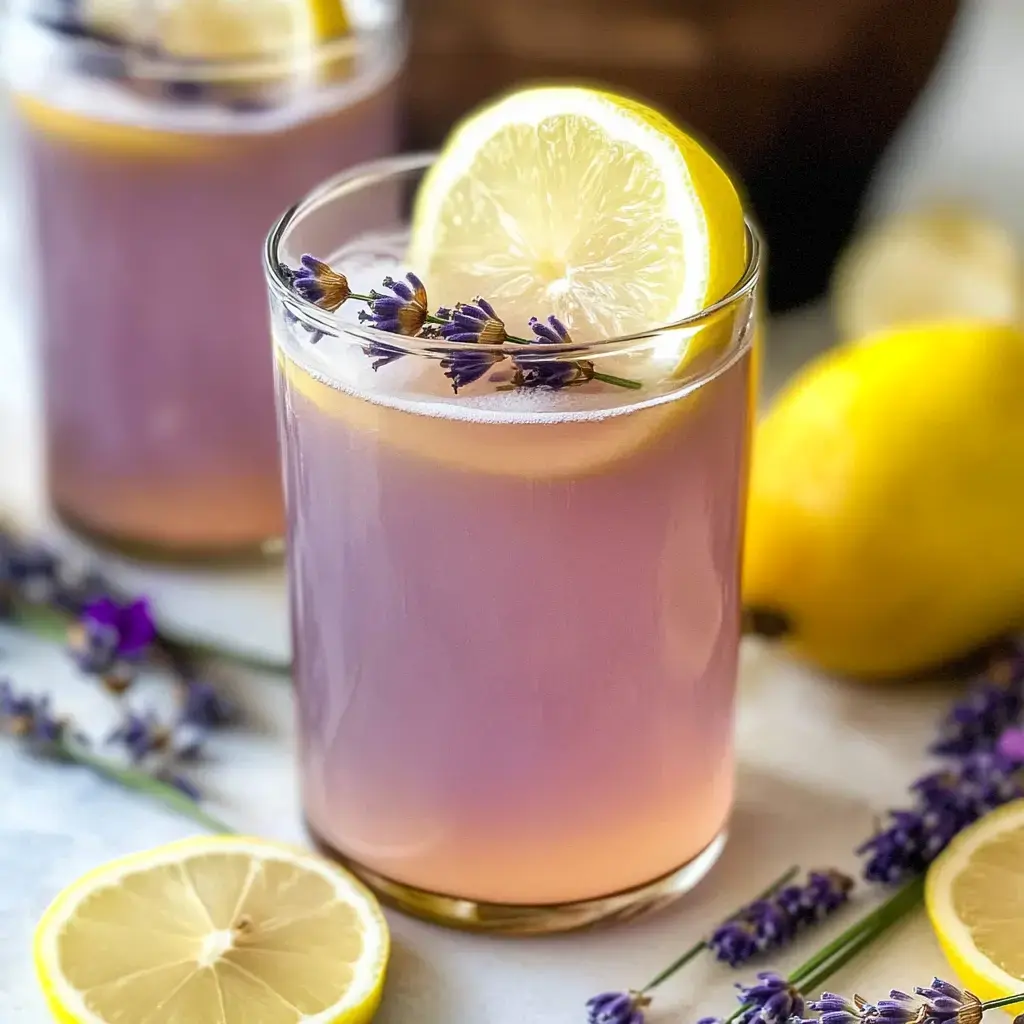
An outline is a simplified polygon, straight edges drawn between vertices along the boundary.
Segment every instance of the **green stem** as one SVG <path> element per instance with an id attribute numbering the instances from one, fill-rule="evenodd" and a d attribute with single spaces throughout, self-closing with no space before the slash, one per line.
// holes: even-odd
<path id="1" fill-rule="evenodd" d="M 57 746 L 57 753 L 65 759 L 88 768 L 128 789 L 151 797 L 215 833 L 232 833 L 236 831 L 214 816 L 205 811 L 190 798 L 173 787 L 143 772 L 115 764 L 90 752 L 77 743 L 63 742 Z"/>
<path id="2" fill-rule="evenodd" d="M 629 389 L 637 390 L 642 388 L 642 384 L 638 381 L 596 371 L 593 374 L 593 379 L 612 385 Z"/>
<path id="3" fill-rule="evenodd" d="M 1018 994 L 982 1003 L 982 1009 L 986 1011 L 990 1009 L 999 1008 L 1017 1003 L 1024 1002 L 1024 992 Z"/>
<path id="4" fill-rule="evenodd" d="M 640 990 L 640 994 L 645 994 L 654 989 L 707 948 L 708 942 L 702 939 L 683 953 L 683 954 L 657 975 Z M 725 920 L 731 920 L 739 916 L 750 903 L 765 899 L 793 879 L 800 869 L 796 866 L 792 866 L 782 875 L 752 900 L 749 900 L 730 914 Z"/>
<path id="5" fill-rule="evenodd" d="M 903 886 L 885 902 L 862 917 L 792 972 L 787 979 L 804 993 L 808 993 L 825 982 L 829 977 L 919 904 L 923 896 L 924 878 L 918 876 Z M 724 1020 L 723 1024 L 730 1024 L 751 1006 L 745 1003 Z"/>

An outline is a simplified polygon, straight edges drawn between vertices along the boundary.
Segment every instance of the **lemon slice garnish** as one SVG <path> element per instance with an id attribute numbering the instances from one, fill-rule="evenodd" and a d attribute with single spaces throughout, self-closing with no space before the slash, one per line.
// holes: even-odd
<path id="1" fill-rule="evenodd" d="M 374 897 L 342 869 L 306 852 L 255 839 L 236 837 L 199 837 L 114 861 L 79 879 L 57 897 L 37 927 L 34 950 L 37 973 L 53 1014 L 65 1024 L 116 1024 L 144 1020 L 152 1024 L 228 1024 L 258 1021 L 262 1024 L 365 1024 L 379 1005 L 389 950 L 388 929 Z"/>
<path id="2" fill-rule="evenodd" d="M 481 294 L 490 299 L 514 331 L 526 334 L 528 317 L 555 314 L 568 326 L 575 341 L 606 339 L 675 322 L 724 297 L 742 276 L 747 260 L 742 203 L 728 175 L 702 145 L 651 108 L 617 95 L 578 87 L 543 87 L 515 92 L 480 110 L 457 126 L 420 188 L 413 215 L 409 262 L 426 280 L 432 298 L 446 305 Z M 679 363 L 689 342 L 677 335 L 671 357 Z"/>
<path id="3" fill-rule="evenodd" d="M 882 330 L 918 322 L 971 319 L 1018 323 L 1024 310 L 1024 266 L 1014 240 L 1005 229 L 969 210 L 949 206 L 926 209 L 882 222 L 856 239 L 838 262 L 832 284 L 833 308 L 841 336 L 848 339 L 870 336 Z"/>
<path id="4" fill-rule="evenodd" d="M 932 866 L 927 875 L 925 898 L 929 917 L 943 951 L 961 982 L 983 1000 L 1001 998 L 1024 990 L 1024 801 L 1016 801 L 988 815 L 960 834 Z M 1021 1007 L 1010 1008 L 1008 1012 L 1017 1013 Z"/>
<path id="5" fill-rule="evenodd" d="M 184 0 L 176 0 L 158 15 L 154 29 L 162 53 L 181 59 L 211 61 L 242 60 L 312 53 L 317 44 L 347 35 L 350 31 L 349 20 L 342 0 Z"/>

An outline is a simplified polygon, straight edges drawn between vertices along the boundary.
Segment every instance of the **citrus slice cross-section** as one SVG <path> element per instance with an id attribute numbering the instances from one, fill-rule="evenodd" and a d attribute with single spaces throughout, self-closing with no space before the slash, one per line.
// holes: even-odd
<path id="1" fill-rule="evenodd" d="M 925 898 L 929 917 L 946 957 L 963 984 L 983 1000 L 996 999 L 1024 991 L 1024 800 L 1018 800 L 989 814 L 959 835 L 931 867 L 927 877 Z M 1019 1012 L 1020 1006 L 1007 1008 L 1012 1013 Z"/>
<path id="2" fill-rule="evenodd" d="M 414 209 L 409 261 L 426 279 L 431 297 L 447 305 L 479 295 L 489 298 L 516 332 L 525 333 L 530 316 L 558 315 L 577 341 L 602 340 L 673 323 L 724 297 L 743 275 L 747 256 L 742 204 L 730 178 L 703 146 L 658 113 L 628 98 L 578 87 L 543 87 L 514 92 L 472 115 L 456 128 L 421 186 Z"/>
<path id="3" fill-rule="evenodd" d="M 35 949 L 36 971 L 53 1014 L 64 1024 L 124 1024 L 143 1020 L 150 1024 L 329 1024 L 365 1024 L 379 1005 L 389 947 L 387 926 L 373 896 L 347 873 L 310 853 L 260 840 L 237 837 L 199 837 L 124 858 L 101 867 L 71 885 L 54 900 L 36 929 Z"/>

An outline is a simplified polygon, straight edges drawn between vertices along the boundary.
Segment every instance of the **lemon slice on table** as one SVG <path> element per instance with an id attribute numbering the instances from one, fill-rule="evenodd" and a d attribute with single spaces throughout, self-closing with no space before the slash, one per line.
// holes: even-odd
<path id="1" fill-rule="evenodd" d="M 989 814 L 959 835 L 930 868 L 926 880 L 925 900 L 930 920 L 949 963 L 966 987 L 984 1001 L 1024 991 L 1024 800 L 1018 800 Z M 1020 1006 L 1008 1008 L 1012 1014 L 1020 1012 Z"/>
<path id="2" fill-rule="evenodd" d="M 362 1024 L 372 1018 L 380 1000 L 389 948 L 388 927 L 373 896 L 343 870 L 307 852 L 256 839 L 224 836 L 190 839 L 115 861 L 84 876 L 57 896 L 37 927 L 34 952 L 38 976 L 52 1012 L 64 1024 L 122 1024 L 143 1020 L 150 1024 Z"/>
<path id="3" fill-rule="evenodd" d="M 625 97 L 578 87 L 538 87 L 513 93 L 480 110 L 457 126 L 421 186 L 414 208 L 409 261 L 426 280 L 432 298 L 445 305 L 480 295 L 489 298 L 515 333 L 526 334 L 529 316 L 558 315 L 577 341 L 600 340 L 672 323 L 725 296 L 745 271 L 747 253 L 742 204 L 731 179 L 702 145 L 656 111 Z M 667 355 L 678 369 L 694 355 L 694 346 L 676 336 Z"/>
<path id="4" fill-rule="evenodd" d="M 835 319 L 841 335 L 848 339 L 867 337 L 882 330 L 916 322 L 967 319 L 1018 322 L 1024 311 L 1024 265 L 1014 240 L 1004 228 L 967 209 L 945 206 L 930 208 L 881 222 L 855 240 L 838 262 L 833 278 L 832 297 Z"/>

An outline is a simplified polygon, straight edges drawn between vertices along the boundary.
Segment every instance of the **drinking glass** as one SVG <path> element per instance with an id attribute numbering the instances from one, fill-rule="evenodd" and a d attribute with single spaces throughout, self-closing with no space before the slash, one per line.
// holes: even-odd
<path id="1" fill-rule="evenodd" d="M 402 273 L 408 208 L 431 157 L 416 155 L 373 164 L 329 180 L 287 212 L 269 235 L 266 251 L 288 522 L 287 537 L 304 810 L 312 836 L 388 901 L 449 925 L 521 932 L 555 931 L 661 904 L 683 893 L 705 874 L 722 849 L 734 788 L 733 717 L 740 625 L 739 576 L 751 410 L 751 351 L 759 260 L 757 234 L 749 232 L 749 266 L 728 296 L 687 320 L 638 335 L 579 345 L 463 344 L 383 333 L 359 321 L 354 297 L 333 315 L 297 297 L 292 282 L 303 253 L 325 258 L 361 295 Z M 485 358 L 490 372 L 453 392 L 449 375 L 459 359 Z M 571 387 L 527 386 L 569 380 Z"/>
<path id="2" fill-rule="evenodd" d="M 35 232 L 34 268 L 25 272 L 26 288 L 33 284 L 40 313 L 49 489 L 57 515 L 76 530 L 111 545 L 149 555 L 189 559 L 244 555 L 280 538 L 284 523 L 274 419 L 272 370 L 266 352 L 265 300 L 257 259 L 267 225 L 296 194 L 346 166 L 396 150 L 397 79 L 405 48 L 395 3 L 370 0 L 352 7 L 350 32 L 326 39 L 300 29 L 306 12 L 326 12 L 340 0 L 313 0 L 252 4 L 247 21 L 222 22 L 227 0 L 137 0 L 113 5 L 15 0 L 8 24 L 5 64 L 23 145 Z M 270 8 L 301 20 L 290 38 L 257 39 Z"/>

